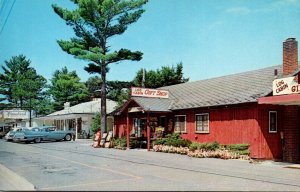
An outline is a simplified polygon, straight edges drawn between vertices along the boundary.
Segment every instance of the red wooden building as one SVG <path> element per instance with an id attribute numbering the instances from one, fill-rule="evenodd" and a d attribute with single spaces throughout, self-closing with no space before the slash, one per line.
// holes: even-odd
<path id="1" fill-rule="evenodd" d="M 293 38 L 289 38 L 283 44 L 283 64 L 262 69 L 204 80 L 197 81 L 159 88 L 159 90 L 168 90 L 167 98 L 162 97 L 158 98 L 133 96 L 124 104 L 124 106 L 114 113 L 115 122 L 115 133 L 118 137 L 127 136 L 128 143 L 132 137 L 139 138 L 146 138 L 148 141 L 155 136 L 157 130 L 161 130 L 165 133 L 179 132 L 183 138 L 198 142 L 210 142 L 217 141 L 222 144 L 235 144 L 246 143 L 250 144 L 251 158 L 282 160 L 289 162 L 300 162 L 300 89 L 294 82 L 293 93 L 286 93 L 284 89 L 290 89 L 288 84 L 273 86 L 273 80 L 279 79 L 282 84 L 281 78 L 294 77 L 297 82 L 300 78 L 300 71 L 298 65 L 298 54 L 297 41 Z M 276 93 L 282 91 L 282 93 Z"/>

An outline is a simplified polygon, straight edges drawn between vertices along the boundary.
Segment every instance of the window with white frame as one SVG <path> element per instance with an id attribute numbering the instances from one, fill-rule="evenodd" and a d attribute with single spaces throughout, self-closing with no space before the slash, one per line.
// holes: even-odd
<path id="1" fill-rule="evenodd" d="M 269 132 L 272 133 L 276 133 L 277 131 L 277 111 L 269 111 Z"/>
<path id="2" fill-rule="evenodd" d="M 200 133 L 209 133 L 209 115 L 208 113 L 205 113 L 201 114 L 196 114 L 196 128 L 195 132 Z"/>
<path id="3" fill-rule="evenodd" d="M 175 118 L 175 125 L 174 129 L 175 127 L 175 132 L 186 132 L 186 116 L 184 115 L 176 115 Z"/>

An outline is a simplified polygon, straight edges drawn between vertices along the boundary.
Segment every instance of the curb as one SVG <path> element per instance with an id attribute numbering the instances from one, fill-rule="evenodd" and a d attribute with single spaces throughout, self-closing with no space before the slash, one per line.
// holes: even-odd
<path id="1" fill-rule="evenodd" d="M 33 191 L 35 190 L 35 186 L 24 178 L 18 175 L 9 169 L 4 166 L 0 164 L 0 190 L 10 191 L 17 190 L 26 190 Z"/>

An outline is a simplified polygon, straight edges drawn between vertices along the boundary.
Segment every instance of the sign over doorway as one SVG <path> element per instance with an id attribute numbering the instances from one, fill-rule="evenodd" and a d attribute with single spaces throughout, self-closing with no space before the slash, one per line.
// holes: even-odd
<path id="1" fill-rule="evenodd" d="M 156 89 L 140 88 L 136 87 L 132 87 L 131 90 L 131 96 L 145 97 L 156 98 L 169 98 L 169 91 L 165 90 Z"/>

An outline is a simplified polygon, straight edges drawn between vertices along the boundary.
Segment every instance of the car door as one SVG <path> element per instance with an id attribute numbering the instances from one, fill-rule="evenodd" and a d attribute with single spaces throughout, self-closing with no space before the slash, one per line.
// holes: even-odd
<path id="1" fill-rule="evenodd" d="M 56 131 L 56 128 L 54 127 L 52 127 L 48 129 L 49 133 L 49 138 L 52 140 L 59 140 L 63 139 L 64 135 L 65 134 L 61 132 L 63 131 Z"/>

